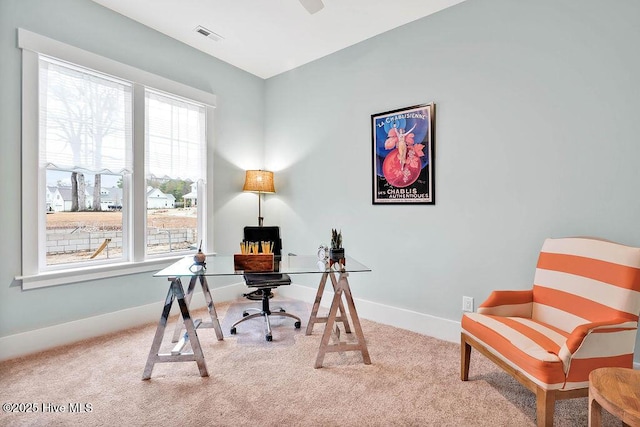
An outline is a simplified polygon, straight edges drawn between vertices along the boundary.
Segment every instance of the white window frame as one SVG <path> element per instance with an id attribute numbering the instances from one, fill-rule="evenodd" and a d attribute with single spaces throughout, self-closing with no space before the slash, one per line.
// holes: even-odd
<path id="1" fill-rule="evenodd" d="M 214 149 L 214 111 L 216 104 L 216 96 L 212 94 L 66 44 L 23 29 L 18 28 L 18 47 L 22 49 L 23 60 L 22 99 L 22 275 L 15 278 L 21 281 L 23 290 L 73 283 L 155 270 L 170 261 L 181 257 L 185 254 L 156 257 L 146 256 L 146 178 L 145 174 L 144 89 L 146 87 L 176 95 L 206 105 L 206 148 L 207 153 L 206 184 L 198 189 L 198 197 L 204 199 L 206 203 L 199 203 L 198 227 L 203 237 L 203 249 L 211 254 L 213 247 L 213 233 L 212 220 L 208 214 L 213 212 L 213 196 L 206 188 L 212 188 L 213 179 L 212 156 Z M 124 187 L 123 199 L 129 203 L 131 215 L 123 215 L 123 234 L 128 228 L 128 245 L 129 259 L 114 263 L 85 266 L 74 264 L 71 268 L 43 270 L 39 264 L 40 253 L 44 253 L 45 237 L 40 231 L 45 230 L 46 192 L 46 172 L 39 169 L 39 68 L 38 59 L 39 53 L 132 82 L 133 86 L 133 173 Z"/>

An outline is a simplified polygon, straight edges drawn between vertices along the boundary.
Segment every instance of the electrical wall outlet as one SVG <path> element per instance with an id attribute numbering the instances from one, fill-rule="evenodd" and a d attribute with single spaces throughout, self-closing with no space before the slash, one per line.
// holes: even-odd
<path id="1" fill-rule="evenodd" d="M 465 296 L 463 296 L 462 303 L 462 310 L 465 312 L 473 312 L 474 310 L 474 301 L 473 297 Z"/>

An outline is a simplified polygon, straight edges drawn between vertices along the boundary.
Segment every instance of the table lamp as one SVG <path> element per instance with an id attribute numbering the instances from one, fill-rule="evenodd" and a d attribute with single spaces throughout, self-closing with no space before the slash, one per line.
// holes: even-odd
<path id="1" fill-rule="evenodd" d="M 262 193 L 275 193 L 273 176 L 273 172 L 261 170 L 247 170 L 244 184 L 243 191 L 256 192 L 258 193 L 259 208 L 258 219 L 258 225 L 263 227 L 263 218 L 261 214 L 261 201 Z"/>

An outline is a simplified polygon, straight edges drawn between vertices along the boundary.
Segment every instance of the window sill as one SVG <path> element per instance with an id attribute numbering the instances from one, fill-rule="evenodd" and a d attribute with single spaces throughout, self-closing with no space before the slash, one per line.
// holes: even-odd
<path id="1" fill-rule="evenodd" d="M 27 290 L 89 281 L 107 278 L 159 270 L 169 265 L 179 259 L 185 256 L 184 253 L 179 256 L 166 257 L 146 260 L 142 262 L 130 262 L 104 265 L 46 272 L 35 275 L 23 276 L 18 276 L 14 279 L 21 281 L 23 290 Z"/>

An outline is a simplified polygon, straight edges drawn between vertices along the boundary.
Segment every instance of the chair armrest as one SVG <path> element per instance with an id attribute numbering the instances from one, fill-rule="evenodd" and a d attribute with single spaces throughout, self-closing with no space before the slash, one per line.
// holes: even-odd
<path id="1" fill-rule="evenodd" d="M 613 354 L 624 354 L 633 353 L 637 326 L 637 322 L 622 318 L 616 318 L 611 320 L 584 324 L 575 327 L 565 342 L 560 348 L 558 355 L 563 361 L 565 374 L 567 373 L 571 363 L 571 359 L 575 357 L 580 358 L 581 354 L 586 357 L 594 357 L 594 355 L 602 355 L 602 357 Z"/>
<path id="2" fill-rule="evenodd" d="M 565 344 L 569 352 L 574 353 L 579 350 L 588 335 L 594 332 L 603 333 L 613 333 L 621 331 L 632 330 L 636 330 L 636 322 L 630 321 L 627 319 L 617 318 L 609 321 L 595 322 L 577 326 L 570 334 Z"/>
<path id="3" fill-rule="evenodd" d="M 492 292 L 488 298 L 479 306 L 477 312 L 481 314 L 492 315 L 507 317 L 518 317 L 531 318 L 533 298 L 533 290 L 499 290 Z"/>

